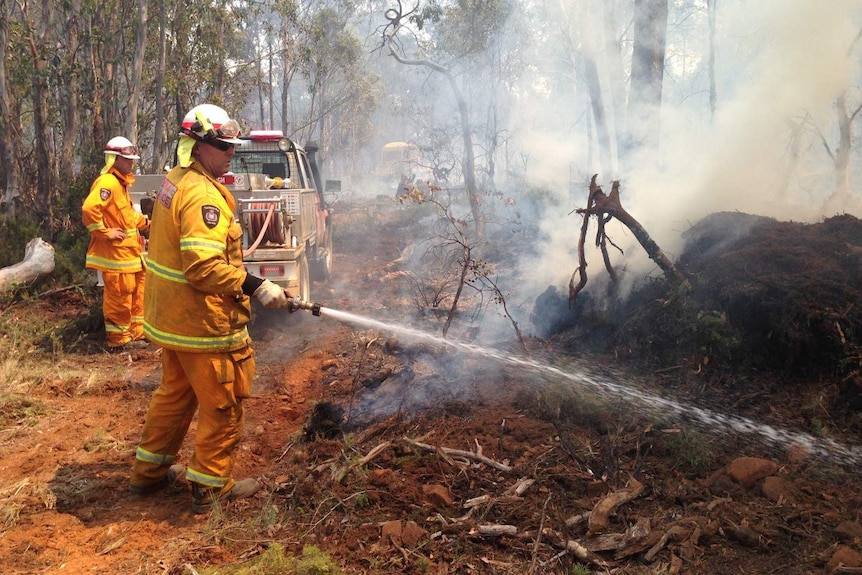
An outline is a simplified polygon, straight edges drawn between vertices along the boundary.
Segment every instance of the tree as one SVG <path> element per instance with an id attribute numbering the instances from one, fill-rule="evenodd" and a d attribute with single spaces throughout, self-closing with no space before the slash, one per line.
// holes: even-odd
<path id="1" fill-rule="evenodd" d="M 641 148 L 653 147 L 658 144 L 660 136 L 660 112 L 661 108 L 668 12 L 668 0 L 634 0 L 634 40 L 627 117 L 627 144 L 622 155 Z"/>
<path id="2" fill-rule="evenodd" d="M 148 18 L 147 14 L 148 0 L 138 0 L 137 4 L 138 10 L 134 52 L 132 63 L 132 75 L 129 88 L 128 111 L 125 121 L 124 132 L 133 142 L 137 141 L 138 123 L 138 110 L 141 93 L 142 76 L 146 51 Z"/>
<path id="3" fill-rule="evenodd" d="M 165 161 L 164 149 L 166 140 L 164 127 L 165 123 L 163 95 L 164 91 L 167 41 L 166 22 L 166 0 L 159 0 L 158 35 L 158 54 L 155 75 L 155 89 L 154 122 L 152 142 L 152 159 L 148 171 L 161 171 Z"/>
<path id="4" fill-rule="evenodd" d="M 9 42 L 9 28 L 12 2 L 8 0 L 0 0 L 0 161 L 4 167 L 0 172 L 0 205 L 10 202 L 19 195 L 19 184 L 18 163 L 14 153 L 14 136 L 21 132 L 15 129 L 15 122 L 11 102 L 13 94 L 8 81 L 7 70 L 7 52 L 6 48 Z"/>
<path id="5" fill-rule="evenodd" d="M 32 193 L 33 211 L 37 225 L 53 238 L 52 229 L 58 177 L 50 129 L 49 79 L 54 39 L 51 35 L 52 28 L 53 4 L 50 0 L 42 0 L 40 5 L 36 7 L 36 14 L 31 13 L 32 6 L 24 5 L 24 20 L 26 40 L 32 62 L 31 75 L 31 100 L 35 141 L 36 172 L 35 187 Z"/>

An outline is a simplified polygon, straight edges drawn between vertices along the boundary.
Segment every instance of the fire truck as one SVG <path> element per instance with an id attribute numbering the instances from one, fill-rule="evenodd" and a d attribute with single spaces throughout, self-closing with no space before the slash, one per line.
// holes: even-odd
<path id="1" fill-rule="evenodd" d="M 237 146 L 230 170 L 219 179 L 232 193 L 237 202 L 236 217 L 243 230 L 243 259 L 247 271 L 256 276 L 270 280 L 284 288 L 293 296 L 310 302 L 312 281 L 327 281 L 332 271 L 332 209 L 326 205 L 316 161 L 317 145 L 312 143 L 301 146 L 276 130 L 254 130 L 240 137 L 244 142 Z M 130 194 L 144 212 L 161 185 L 164 175 L 137 175 Z"/>

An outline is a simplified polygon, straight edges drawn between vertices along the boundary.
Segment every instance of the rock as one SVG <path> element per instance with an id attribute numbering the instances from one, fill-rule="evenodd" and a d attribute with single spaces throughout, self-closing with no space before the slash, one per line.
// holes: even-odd
<path id="1" fill-rule="evenodd" d="M 394 471 L 390 469 L 383 468 L 381 469 L 373 469 L 369 475 L 369 484 L 380 487 L 388 487 L 396 480 L 396 475 Z"/>
<path id="2" fill-rule="evenodd" d="M 396 520 L 386 522 L 381 525 L 381 542 L 390 544 L 396 547 L 414 547 L 426 536 L 426 531 L 419 526 L 416 522 L 411 520 L 404 522 Z"/>
<path id="3" fill-rule="evenodd" d="M 740 490 L 739 486 L 726 474 L 723 472 L 714 473 L 706 482 L 710 494 L 719 497 L 727 497 L 732 495 Z"/>
<path id="4" fill-rule="evenodd" d="M 827 563 L 825 569 L 825 574 L 830 575 L 836 572 L 840 566 L 854 568 L 862 567 L 862 554 L 847 546 L 841 545 L 836 551 Z"/>
<path id="5" fill-rule="evenodd" d="M 835 528 L 834 532 L 838 539 L 845 541 L 852 541 L 857 539 L 862 540 L 862 526 L 856 522 L 850 521 L 844 521 Z"/>
<path id="6" fill-rule="evenodd" d="M 723 528 L 726 534 L 732 539 L 738 542 L 744 546 L 753 548 L 759 546 L 761 542 L 761 537 L 759 533 L 747 525 L 735 525 L 731 524 Z"/>
<path id="7" fill-rule="evenodd" d="M 764 496 L 768 499 L 776 503 L 785 503 L 790 504 L 795 503 L 794 488 L 793 484 L 783 478 L 776 476 L 767 476 L 765 479 L 761 489 Z"/>
<path id="8" fill-rule="evenodd" d="M 435 508 L 445 508 L 453 506 L 454 502 L 448 490 L 444 485 L 437 484 L 422 485 L 422 490 L 426 500 Z"/>
<path id="9" fill-rule="evenodd" d="M 402 547 L 402 523 L 398 520 L 394 520 L 392 521 L 387 521 L 381 525 L 381 539 L 383 542 L 390 543 L 394 546 L 398 547 Z"/>
<path id="10" fill-rule="evenodd" d="M 800 445 L 794 445 L 787 449 L 787 459 L 790 463 L 797 464 L 802 463 L 810 459 L 812 454 L 808 447 Z"/>
<path id="11" fill-rule="evenodd" d="M 410 520 L 403 524 L 401 535 L 404 546 L 409 547 L 414 547 L 425 537 L 426 531 L 422 528 L 414 521 Z"/>
<path id="12" fill-rule="evenodd" d="M 332 369 L 338 368 L 339 364 L 338 360 L 334 359 L 328 359 L 323 361 L 321 365 L 321 370 L 326 371 Z"/>
<path id="13" fill-rule="evenodd" d="M 774 475 L 778 470 L 778 465 L 771 461 L 759 458 L 751 457 L 741 457 L 734 460 L 727 466 L 726 471 L 729 476 L 738 484 L 745 488 L 749 488 L 755 485 L 757 481 L 771 475 Z"/>

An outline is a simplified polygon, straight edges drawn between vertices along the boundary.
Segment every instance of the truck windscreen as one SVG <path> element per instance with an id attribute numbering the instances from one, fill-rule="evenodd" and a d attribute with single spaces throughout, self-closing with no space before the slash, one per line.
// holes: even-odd
<path id="1" fill-rule="evenodd" d="M 269 152 L 240 152 L 238 151 L 231 160 L 231 164 L 230 171 L 234 173 L 262 173 L 271 178 L 280 177 L 286 179 L 290 177 L 289 169 L 283 153 L 277 151 Z"/>

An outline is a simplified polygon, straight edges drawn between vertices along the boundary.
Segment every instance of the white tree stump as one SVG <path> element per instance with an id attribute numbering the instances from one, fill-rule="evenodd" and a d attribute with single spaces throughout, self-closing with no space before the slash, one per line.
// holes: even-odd
<path id="1" fill-rule="evenodd" d="M 40 238 L 34 238 L 26 245 L 24 259 L 19 263 L 0 269 L 0 292 L 8 291 L 53 272 L 54 268 L 54 247 Z"/>

